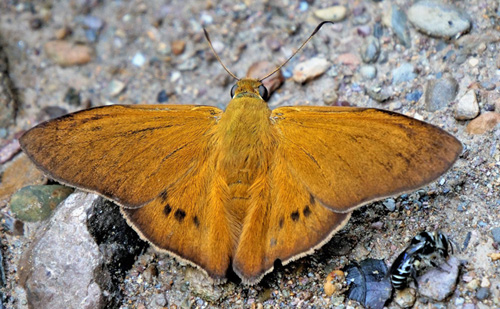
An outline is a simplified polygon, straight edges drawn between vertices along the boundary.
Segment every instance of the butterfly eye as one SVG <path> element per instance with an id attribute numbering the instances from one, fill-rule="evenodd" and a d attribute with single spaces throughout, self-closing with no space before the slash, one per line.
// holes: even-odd
<path id="1" fill-rule="evenodd" d="M 231 97 L 232 99 L 235 95 L 236 89 L 237 91 L 238 85 L 236 84 L 232 86 L 231 91 Z"/>
<path id="2" fill-rule="evenodd" d="M 258 89 L 259 93 L 259 94 L 264 101 L 267 101 L 268 99 L 268 92 L 267 88 L 263 85 L 260 85 Z"/>

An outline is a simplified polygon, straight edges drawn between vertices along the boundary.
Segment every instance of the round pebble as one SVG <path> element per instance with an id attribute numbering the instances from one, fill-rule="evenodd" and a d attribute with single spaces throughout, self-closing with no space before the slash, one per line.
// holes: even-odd
<path id="1" fill-rule="evenodd" d="M 429 35 L 437 37 L 448 38 L 456 36 L 458 34 L 465 32 L 470 28 L 471 24 L 467 16 L 452 5 L 437 1 L 425 0 L 413 4 L 408 10 L 408 18 L 413 25 L 419 30 Z"/>

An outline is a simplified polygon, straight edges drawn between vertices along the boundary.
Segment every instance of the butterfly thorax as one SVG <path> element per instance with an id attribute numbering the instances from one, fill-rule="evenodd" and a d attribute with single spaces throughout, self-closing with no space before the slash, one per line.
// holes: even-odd
<path id="1" fill-rule="evenodd" d="M 270 119 L 271 112 L 263 100 L 252 95 L 244 95 L 240 93 L 239 97 L 235 97 L 229 104 L 225 112 L 221 117 L 217 129 L 219 154 L 217 162 L 217 169 L 226 182 L 229 192 L 229 200 L 226 205 L 226 210 L 232 218 L 231 223 L 234 235 L 238 238 L 248 208 L 252 201 L 252 186 L 257 182 L 264 181 L 269 171 L 269 163 L 274 152 L 275 140 L 274 129 L 271 124 Z"/>

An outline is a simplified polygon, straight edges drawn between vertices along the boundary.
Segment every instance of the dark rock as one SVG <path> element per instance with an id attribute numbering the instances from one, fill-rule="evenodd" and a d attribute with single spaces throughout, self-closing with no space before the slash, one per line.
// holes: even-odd
<path id="1" fill-rule="evenodd" d="M 391 297 L 392 287 L 387 272 L 388 270 L 386 265 L 383 260 L 367 259 L 360 262 L 359 265 L 354 263 L 347 266 L 343 271 L 347 272 L 346 281 L 349 285 L 348 298 L 358 301 L 367 308 L 383 308 L 388 299 Z"/>
<path id="2" fill-rule="evenodd" d="M 169 98 L 167 92 L 164 90 L 162 90 L 158 93 L 157 98 L 157 102 L 159 103 L 163 103 L 167 102 Z"/>
<path id="3" fill-rule="evenodd" d="M 80 93 L 79 91 L 72 87 L 69 87 L 64 97 L 64 101 L 71 105 L 78 106 L 81 104 L 81 100 Z"/>
<path id="4" fill-rule="evenodd" d="M 93 202 L 93 206 L 87 211 L 87 227 L 89 232 L 99 247 L 100 252 L 102 256 L 103 266 L 110 275 L 112 284 L 110 290 L 114 292 L 112 296 L 115 303 L 120 299 L 119 286 L 120 281 L 124 278 L 126 272 L 131 268 L 135 261 L 135 257 L 148 247 L 148 244 L 140 239 L 136 232 L 128 225 L 122 216 L 117 205 L 110 201 L 103 198 L 98 198 Z"/>
<path id="5" fill-rule="evenodd" d="M 484 287 L 481 287 L 477 290 L 476 294 L 476 298 L 481 301 L 486 299 L 489 298 L 490 294 L 490 292 L 489 288 Z"/>

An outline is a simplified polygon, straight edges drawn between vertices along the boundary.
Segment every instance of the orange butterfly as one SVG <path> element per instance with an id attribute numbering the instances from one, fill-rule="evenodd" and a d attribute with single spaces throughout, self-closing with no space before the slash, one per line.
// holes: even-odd
<path id="1" fill-rule="evenodd" d="M 39 168 L 59 182 L 88 191 L 95 192 L 118 203 L 127 221 L 141 236 L 157 248 L 200 268 L 215 280 L 223 280 L 230 265 L 246 284 L 256 284 L 267 273 L 272 271 L 275 260 L 279 259 L 284 264 L 311 253 L 324 244 L 347 222 L 353 210 L 376 200 L 414 190 L 431 182 L 448 170 L 462 151 L 461 143 L 451 135 L 432 125 L 392 112 L 369 108 L 339 107 L 281 107 L 271 111 L 264 100 L 267 92 L 259 79 L 243 78 L 233 88 L 232 98 L 225 111 L 210 106 L 170 105 L 103 106 L 74 113 L 41 124 L 26 132 L 20 140 L 23 149 Z"/>

